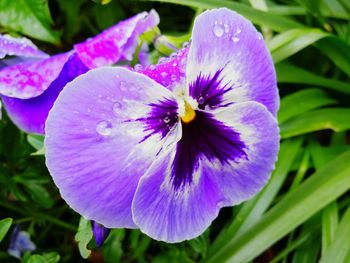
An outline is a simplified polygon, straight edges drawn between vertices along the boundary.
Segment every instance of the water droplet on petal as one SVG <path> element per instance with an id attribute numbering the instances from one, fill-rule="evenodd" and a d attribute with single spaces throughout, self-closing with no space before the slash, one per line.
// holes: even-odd
<path id="1" fill-rule="evenodd" d="M 229 28 L 227 24 L 224 24 L 224 32 L 227 33 L 229 32 Z"/>
<path id="2" fill-rule="evenodd" d="M 155 70 L 156 66 L 154 65 L 150 65 L 150 67 L 149 67 L 151 70 Z"/>
<path id="3" fill-rule="evenodd" d="M 224 34 L 224 30 L 223 26 L 219 24 L 215 24 L 213 28 L 213 32 L 215 36 L 220 37 Z"/>
<path id="4" fill-rule="evenodd" d="M 174 81 L 177 79 L 176 75 L 174 74 L 171 75 L 171 80 Z"/>
<path id="5" fill-rule="evenodd" d="M 199 104 L 203 104 L 205 101 L 205 99 L 201 96 L 200 98 L 199 96 L 198 102 Z"/>
<path id="6" fill-rule="evenodd" d="M 236 29 L 236 34 L 240 34 L 242 30 L 239 28 Z"/>
<path id="7" fill-rule="evenodd" d="M 115 102 L 113 105 L 113 112 L 118 115 L 119 114 L 121 109 L 122 109 L 122 104 L 119 102 Z"/>
<path id="8" fill-rule="evenodd" d="M 108 121 L 107 121 L 103 120 L 105 121 L 101 121 L 96 125 L 96 129 L 97 133 L 98 133 L 103 136 L 109 136 L 112 132 L 112 124 Z"/>
<path id="9" fill-rule="evenodd" d="M 239 42 L 239 38 L 235 36 L 233 36 L 232 39 L 233 42 L 235 43 Z"/>
<path id="10" fill-rule="evenodd" d="M 170 122 L 170 118 L 166 116 L 165 118 L 164 116 L 164 120 L 163 118 L 164 123 L 169 123 Z"/>
<path id="11" fill-rule="evenodd" d="M 141 71 L 143 68 L 141 64 L 136 64 L 134 67 L 135 70 L 137 71 Z"/>
<path id="12" fill-rule="evenodd" d="M 161 75 L 164 79 L 168 74 L 167 72 L 162 72 Z"/>
<path id="13" fill-rule="evenodd" d="M 127 83 L 125 81 L 121 81 L 119 85 L 120 90 L 122 91 L 126 91 L 127 89 Z"/>
<path id="14" fill-rule="evenodd" d="M 190 42 L 188 41 L 187 41 L 183 43 L 182 46 L 183 48 L 187 48 L 189 46 Z"/>

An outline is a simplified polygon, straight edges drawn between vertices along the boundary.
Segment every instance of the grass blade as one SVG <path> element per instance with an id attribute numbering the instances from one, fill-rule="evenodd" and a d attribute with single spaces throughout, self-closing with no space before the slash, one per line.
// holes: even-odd
<path id="1" fill-rule="evenodd" d="M 290 192 L 257 223 L 242 235 L 237 238 L 230 241 L 214 255 L 206 260 L 206 262 L 230 262 L 241 263 L 248 262 L 260 254 L 281 238 L 301 224 L 316 213 L 350 189 L 350 165 L 348 161 L 350 158 L 350 151 L 347 151 L 330 162 L 303 183 L 295 190 Z"/>

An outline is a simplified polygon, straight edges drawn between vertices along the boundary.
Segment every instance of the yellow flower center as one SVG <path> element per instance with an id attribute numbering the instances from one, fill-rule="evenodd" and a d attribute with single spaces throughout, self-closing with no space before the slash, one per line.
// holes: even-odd
<path id="1" fill-rule="evenodd" d="M 188 102 L 185 101 L 185 113 L 181 118 L 182 122 L 187 123 L 191 122 L 195 117 L 196 116 L 196 112 L 195 111 Z"/>

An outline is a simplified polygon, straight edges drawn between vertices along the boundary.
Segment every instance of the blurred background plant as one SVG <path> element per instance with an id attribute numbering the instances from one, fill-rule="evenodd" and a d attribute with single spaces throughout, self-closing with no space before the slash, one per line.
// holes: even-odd
<path id="1" fill-rule="evenodd" d="M 98 249 L 93 241 L 90 224 L 69 208 L 61 198 L 46 169 L 43 153 L 43 136 L 27 135 L 17 129 L 4 113 L 0 125 L 0 220 L 0 262 L 127 262 L 223 262 L 228 261 L 237 263 L 254 262 L 312 262 L 333 263 L 350 262 L 350 139 L 348 131 L 350 127 L 350 3 L 346 0 L 164 0 L 155 1 L 117 0 L 0 0 L 0 33 L 9 33 L 15 36 L 23 35 L 30 38 L 43 50 L 51 54 L 70 50 L 73 44 L 92 36 L 123 19 L 145 10 L 156 9 L 161 18 L 160 29 L 164 36 L 157 39 L 151 51 L 154 63 L 161 56 L 168 55 L 188 39 L 194 17 L 205 9 L 225 6 L 240 13 L 252 21 L 263 34 L 276 66 L 281 98 L 281 108 L 278 116 L 282 140 L 278 163 L 269 183 L 261 193 L 251 200 L 233 208 L 222 209 L 219 216 L 205 233 L 196 239 L 178 244 L 168 244 L 154 241 L 136 230 L 113 229 L 104 245 Z M 15 250 L 20 256 L 19 260 L 9 254 L 11 245 L 16 244 Z M 21 236 L 15 226 L 21 227 Z"/>

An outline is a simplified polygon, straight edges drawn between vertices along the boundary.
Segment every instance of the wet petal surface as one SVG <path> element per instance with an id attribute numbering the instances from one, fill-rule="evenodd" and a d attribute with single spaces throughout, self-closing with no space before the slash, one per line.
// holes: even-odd
<path id="1" fill-rule="evenodd" d="M 176 143 L 181 133 L 176 124 L 165 137 L 162 132 L 156 132 L 149 137 L 149 127 L 157 128 L 163 118 L 155 126 L 143 119 L 153 116 L 154 105 L 162 101 L 176 101 L 168 90 L 147 77 L 122 68 L 101 68 L 92 70 L 68 84 L 59 97 L 49 115 L 46 125 L 46 141 L 45 139 L 47 165 L 51 174 L 63 197 L 72 208 L 87 218 L 98 222 L 107 227 L 136 227 L 133 222 L 131 214 L 131 202 L 139 180 L 157 156 L 163 147 L 170 147 L 171 143 Z"/>
<path id="2" fill-rule="evenodd" d="M 188 88 L 205 79 L 211 79 L 220 72 L 216 79 L 221 84 L 212 86 L 207 90 L 196 94 L 195 99 L 205 98 L 213 93 L 212 89 L 225 87 L 231 89 L 222 95 L 222 105 L 227 105 L 234 103 L 248 101 L 256 101 L 266 106 L 273 115 L 276 115 L 279 105 L 279 100 L 275 72 L 272 60 L 261 35 L 249 21 L 238 14 L 225 8 L 205 12 L 196 18 L 193 30 L 192 41 L 188 57 L 188 62 L 186 76 L 187 84 Z"/>
<path id="3" fill-rule="evenodd" d="M 16 65 L 4 68 L 0 72 L 0 94 L 10 97 L 25 99 L 32 98 L 41 95 L 57 77 L 71 54 L 70 52 L 56 55 L 49 58 L 33 62 L 25 62 L 17 64 Z"/>
<path id="4" fill-rule="evenodd" d="M 49 55 L 40 50 L 28 39 L 23 37 L 21 38 L 15 38 L 9 35 L 4 35 L 0 34 L 0 59 L 6 56 L 6 55 L 13 56 L 31 57 L 36 58 L 47 58 Z"/>
<path id="5" fill-rule="evenodd" d="M 89 70 L 80 60 L 76 54 L 73 54 L 68 60 L 57 78 L 52 82 L 47 90 L 39 96 L 28 99 L 21 99 L 4 96 L 1 96 L 8 115 L 15 124 L 21 129 L 28 133 L 33 133 L 44 134 L 45 122 L 49 112 L 58 96 L 67 83 L 71 81 L 76 77 L 84 73 Z"/>
<path id="6" fill-rule="evenodd" d="M 94 68 L 102 66 L 111 65 L 117 62 L 120 58 L 130 60 L 137 46 L 137 38 L 143 33 L 151 29 L 159 23 L 159 15 L 152 9 L 150 13 L 144 12 L 126 20 L 120 22 L 116 25 L 104 31 L 98 35 L 84 42 L 75 45 L 74 48 L 85 65 L 86 65 L 90 68 Z"/>

